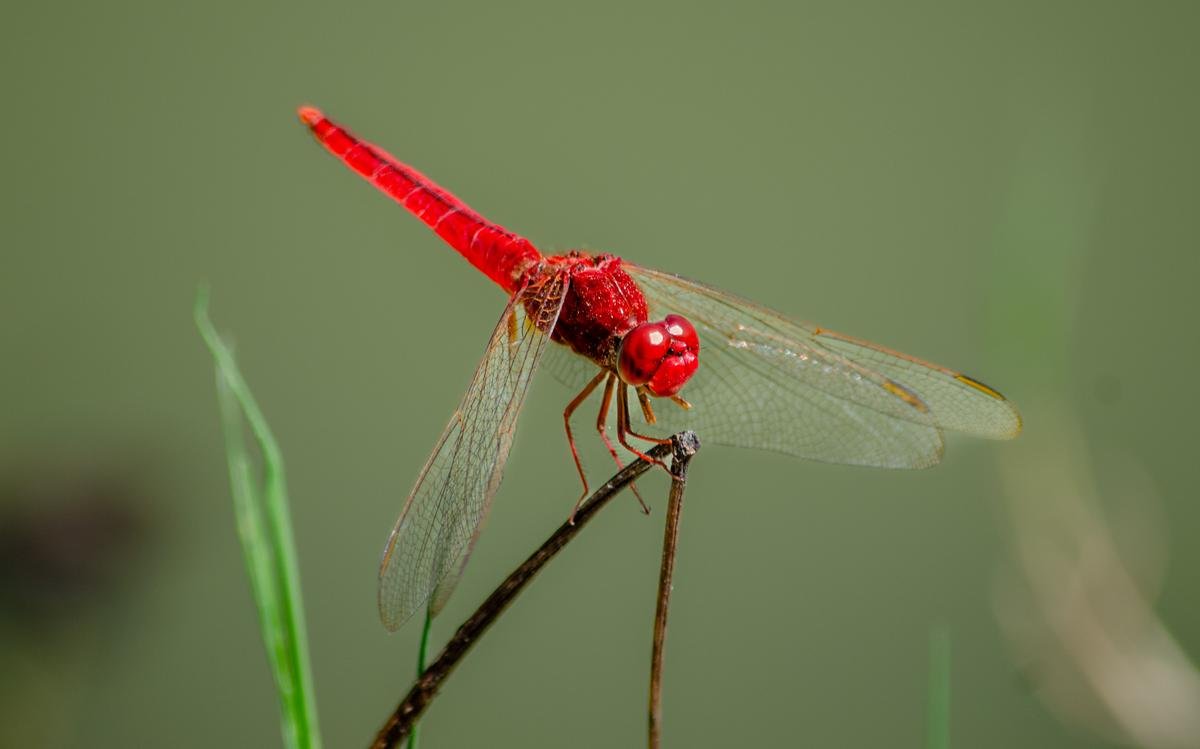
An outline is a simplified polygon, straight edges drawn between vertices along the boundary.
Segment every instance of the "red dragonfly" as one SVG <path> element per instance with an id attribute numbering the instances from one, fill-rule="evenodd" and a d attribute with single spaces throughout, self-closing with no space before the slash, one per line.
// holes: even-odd
<path id="1" fill-rule="evenodd" d="M 559 378 L 582 387 L 563 412 L 568 443 L 587 495 L 587 484 L 572 434 L 571 415 L 602 385 L 596 429 L 616 463 L 622 462 L 605 428 L 615 399 L 617 441 L 637 456 L 643 454 L 631 440 L 666 441 L 633 430 L 629 401 L 634 397 L 645 421 L 673 431 L 692 428 L 706 441 L 781 452 L 820 461 L 893 468 L 922 468 L 938 463 L 943 451 L 943 429 L 1003 440 L 1017 436 L 1022 426 L 1017 410 L 999 392 L 966 375 L 853 337 L 801 322 L 706 285 L 633 264 L 611 254 L 579 251 L 544 257 L 529 240 L 483 218 L 453 194 L 376 146 L 361 140 L 314 108 L 302 107 L 298 115 L 327 150 L 410 211 L 499 286 L 509 297 L 469 388 L 425 464 L 389 538 L 380 568 L 379 609 L 384 626 L 393 630 L 426 605 L 435 615 L 448 599 L 469 556 L 500 479 L 531 377 L 545 354 Z M 651 398 L 672 401 L 656 411 Z"/>

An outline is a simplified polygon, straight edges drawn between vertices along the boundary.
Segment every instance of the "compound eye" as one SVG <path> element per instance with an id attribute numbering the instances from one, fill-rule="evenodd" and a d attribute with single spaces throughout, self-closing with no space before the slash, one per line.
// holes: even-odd
<path id="1" fill-rule="evenodd" d="M 664 323 L 647 323 L 640 324 L 624 336 L 618 356 L 618 368 L 621 378 L 628 384 L 637 386 L 645 384 L 652 378 L 669 350 L 671 338 Z"/>
<path id="2" fill-rule="evenodd" d="M 693 325 L 682 315 L 670 314 L 664 318 L 663 323 L 671 337 L 686 344 L 689 350 L 693 352 L 698 352 L 700 347 L 698 335 Z"/>
<path id="3" fill-rule="evenodd" d="M 698 368 L 698 357 L 693 351 L 687 351 L 681 354 L 669 356 L 665 358 L 646 386 L 650 393 L 658 397 L 669 397 L 678 393 L 686 384 Z"/>

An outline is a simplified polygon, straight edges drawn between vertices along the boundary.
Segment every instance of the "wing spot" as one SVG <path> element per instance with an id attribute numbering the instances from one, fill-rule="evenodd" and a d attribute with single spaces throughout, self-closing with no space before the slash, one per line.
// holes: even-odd
<path id="1" fill-rule="evenodd" d="M 883 388 L 917 410 L 926 414 L 929 410 L 928 406 L 912 391 L 906 387 L 892 380 L 888 379 L 881 383 Z"/>
<path id="2" fill-rule="evenodd" d="M 983 383 L 964 374 L 956 374 L 955 379 L 980 391 L 981 392 L 998 400 L 1005 401 L 1007 400 L 1000 392 Z"/>

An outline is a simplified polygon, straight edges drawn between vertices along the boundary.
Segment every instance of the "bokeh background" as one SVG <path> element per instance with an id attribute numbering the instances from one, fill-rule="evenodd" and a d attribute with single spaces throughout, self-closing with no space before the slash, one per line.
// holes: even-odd
<path id="1" fill-rule="evenodd" d="M 375 564 L 401 501 L 466 384 L 504 299 L 432 234 L 323 153 L 293 117 L 296 105 L 313 102 L 546 249 L 600 248 L 725 287 L 794 315 L 962 368 L 1003 391 L 1022 407 L 1027 431 L 1012 444 L 951 440 L 943 466 L 915 474 L 853 469 L 711 446 L 693 464 L 670 634 L 665 708 L 667 746 L 919 746 L 925 744 L 931 641 L 951 643 L 952 741 L 962 747 L 1197 746 L 1198 683 L 1187 654 L 1200 652 L 1200 507 L 1196 506 L 1197 334 L 1200 12 L 1194 3 L 315 3 L 154 2 L 14 4 L 0 26 L 5 115 L 0 160 L 0 746 L 278 746 L 277 707 L 234 530 L 210 362 L 190 319 L 198 283 L 211 284 L 213 317 L 229 337 L 287 456 L 321 717 L 328 746 L 364 745 L 410 682 L 418 627 L 386 635 L 374 613 Z M 649 519 L 619 502 L 546 571 L 456 673 L 424 722 L 426 746 L 610 747 L 641 744 L 662 502 Z M 545 374 L 535 384 L 495 509 L 464 582 L 434 633 L 439 640 L 567 513 L 578 491 L 558 418 L 569 392 Z M 667 484 L 656 476 L 643 489 L 660 498 Z"/>

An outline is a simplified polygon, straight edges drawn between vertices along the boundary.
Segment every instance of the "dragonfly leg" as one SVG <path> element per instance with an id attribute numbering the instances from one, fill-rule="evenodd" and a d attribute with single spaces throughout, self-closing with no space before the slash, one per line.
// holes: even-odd
<path id="1" fill-rule="evenodd" d="M 656 418 L 648 395 L 644 387 L 637 387 L 636 392 L 642 410 L 643 416 L 647 424 L 652 425 L 656 423 Z"/>
<path id="2" fill-rule="evenodd" d="M 628 403 L 627 386 L 622 383 L 618 389 L 618 440 L 621 445 L 639 457 L 653 464 L 660 466 L 669 472 L 669 468 L 663 461 L 653 458 L 630 444 L 627 436 L 634 436 L 658 444 L 669 443 L 670 439 L 662 439 L 636 434 L 630 427 L 630 421 Z"/>
<path id="3" fill-rule="evenodd" d="M 659 438 L 639 433 L 633 430 L 629 413 L 628 396 L 623 390 L 620 404 L 622 409 L 625 423 L 625 431 L 628 436 L 635 437 L 654 444 L 666 444 L 670 442 L 670 438 Z"/>
<path id="4" fill-rule="evenodd" d="M 565 429 L 570 450 L 583 486 L 583 492 L 569 516 L 568 522 L 574 525 L 574 515 L 583 501 L 590 493 L 588 483 L 580 459 L 572 432 L 570 420 L 574 412 L 590 395 L 595 389 L 609 374 L 606 370 L 603 370 L 589 382 L 565 408 L 563 414 Z"/>
<path id="5" fill-rule="evenodd" d="M 614 387 L 618 381 L 615 374 L 609 373 L 605 386 L 596 424 L 596 428 L 607 449 L 619 470 L 625 467 L 606 431 L 608 414 L 612 399 Z M 650 510 L 637 488 L 636 483 L 631 482 L 630 487 L 638 501 L 644 514 L 649 514 Z"/>

